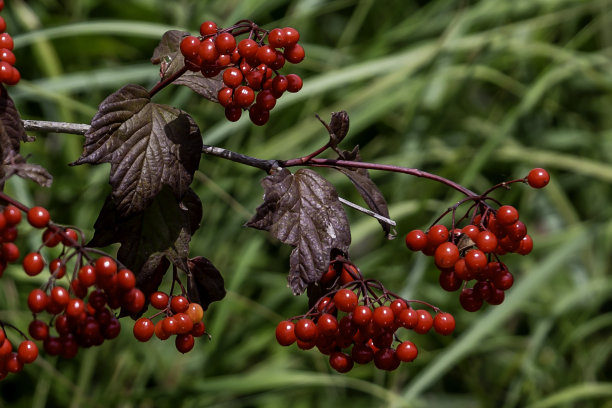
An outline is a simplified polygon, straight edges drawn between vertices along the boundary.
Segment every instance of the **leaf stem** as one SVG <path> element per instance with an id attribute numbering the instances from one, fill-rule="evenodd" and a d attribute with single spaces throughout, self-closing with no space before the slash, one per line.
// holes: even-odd
<path id="1" fill-rule="evenodd" d="M 181 76 L 189 70 L 186 64 L 182 68 L 173 74 L 159 81 L 149 92 L 150 96 L 152 97 L 161 90 Z"/>

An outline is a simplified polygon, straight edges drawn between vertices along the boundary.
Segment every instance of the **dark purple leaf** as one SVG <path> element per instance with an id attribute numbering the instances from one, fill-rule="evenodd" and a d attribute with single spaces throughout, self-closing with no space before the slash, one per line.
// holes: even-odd
<path id="1" fill-rule="evenodd" d="M 224 299 L 226 292 L 224 286 L 224 280 L 220 273 L 210 260 L 203 257 L 196 257 L 188 260 L 188 265 L 189 269 L 188 276 L 188 294 L 191 300 L 199 303 L 206 310 L 210 303 Z"/>
<path id="2" fill-rule="evenodd" d="M 198 167 L 201 154 L 202 142 L 199 130 L 192 118 L 181 110 L 168 106 L 151 103 L 149 92 L 143 87 L 136 85 L 127 85 L 104 100 L 100 106 L 100 110 L 93 118 L 90 130 L 86 133 L 83 155 L 72 165 L 87 164 L 111 163 L 110 182 L 112 189 L 112 197 L 118 211 L 124 216 L 142 211 L 147 208 L 164 186 L 169 186 L 177 198 L 183 197 L 188 188 Z"/>
<path id="3" fill-rule="evenodd" d="M 346 253 L 350 243 L 350 231 L 348 221 L 335 189 L 329 182 L 310 169 L 300 169 L 293 176 L 286 168 L 264 178 L 262 182 L 265 191 L 263 204 L 259 206 L 255 215 L 245 226 L 268 231 L 282 242 L 295 247 L 290 256 L 290 273 L 288 278 L 289 284 L 295 294 L 301 294 L 309 284 L 316 282 L 328 268 L 331 250 L 336 249 Z"/>

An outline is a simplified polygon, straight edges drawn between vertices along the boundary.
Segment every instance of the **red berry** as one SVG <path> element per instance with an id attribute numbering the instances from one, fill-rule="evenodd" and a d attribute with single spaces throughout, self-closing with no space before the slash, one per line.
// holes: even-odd
<path id="1" fill-rule="evenodd" d="M 64 288 L 60 286 L 55 286 L 51 291 L 51 295 L 50 297 L 53 302 L 58 305 L 63 309 L 68 304 L 70 300 L 70 296 L 68 291 Z"/>
<path id="2" fill-rule="evenodd" d="M 31 337 L 36 340 L 45 340 L 49 335 L 49 329 L 48 325 L 44 322 L 40 320 L 33 320 L 28 327 L 28 331 Z M 0 344 L 2 343 L 0 340 Z"/>
<path id="3" fill-rule="evenodd" d="M 445 242 L 438 246 L 434 254 L 434 260 L 436 265 L 440 268 L 444 269 L 448 268 L 452 268 L 456 262 L 459 258 L 459 251 L 457 247 L 454 243 L 450 242 Z"/>
<path id="4" fill-rule="evenodd" d="M 231 54 L 236 47 L 236 41 L 233 35 L 229 33 L 220 33 L 215 39 L 215 45 L 220 54 Z"/>
<path id="5" fill-rule="evenodd" d="M 351 356 L 356 363 L 361 364 L 366 364 L 373 360 L 374 356 L 374 352 L 372 348 L 365 344 L 355 343 L 351 351 Z"/>
<path id="6" fill-rule="evenodd" d="M 214 64 L 219 57 L 219 53 L 213 41 L 209 40 L 205 40 L 200 43 L 198 49 L 198 55 L 202 58 L 203 63 L 210 64 Z"/>
<path id="7" fill-rule="evenodd" d="M 22 216 L 21 212 L 16 206 L 12 205 L 7 205 L 4 209 L 3 213 L 6 219 L 6 222 L 10 225 L 16 225 L 20 223 L 22 218 Z"/>
<path id="8" fill-rule="evenodd" d="M 258 126 L 262 126 L 268 122 L 269 118 L 269 110 L 264 109 L 264 108 L 257 104 L 253 104 L 249 109 L 249 117 L 253 124 Z"/>
<path id="9" fill-rule="evenodd" d="M 462 228 L 461 231 L 462 233 L 467 235 L 472 241 L 476 239 L 476 237 L 480 231 L 478 227 L 472 224 L 469 224 Z"/>
<path id="10" fill-rule="evenodd" d="M 205 21 L 201 24 L 200 29 L 200 34 L 203 36 L 212 35 L 217 33 L 218 28 L 216 24 L 217 23 L 215 23 L 211 21 Z"/>
<path id="11" fill-rule="evenodd" d="M 178 322 L 178 328 L 177 333 L 180 334 L 186 334 L 190 332 L 191 332 L 194 323 L 192 319 L 184 312 L 179 312 L 174 315 Z"/>
<path id="12" fill-rule="evenodd" d="M 417 311 L 409 307 L 401 311 L 398 317 L 398 320 L 402 327 L 408 329 L 412 329 L 416 327 L 419 319 Z"/>
<path id="13" fill-rule="evenodd" d="M 79 270 L 78 274 L 78 278 L 81 283 L 84 287 L 88 287 L 94 285 L 96 282 L 96 269 L 91 265 L 83 265 Z"/>
<path id="14" fill-rule="evenodd" d="M 292 344 L 296 341 L 296 336 L 294 331 L 295 325 L 290 321 L 286 320 L 282 321 L 277 325 L 275 335 L 276 333 L 276 338 L 278 342 L 281 346 L 288 346 Z"/>
<path id="15" fill-rule="evenodd" d="M 173 313 L 177 313 L 184 312 L 188 309 L 189 305 L 189 301 L 188 300 L 185 296 L 180 295 L 178 296 L 173 296 L 170 302 L 170 306 Z"/>
<path id="16" fill-rule="evenodd" d="M 368 306 L 360 305 L 354 308 L 352 317 L 352 321 L 356 324 L 360 326 L 365 326 L 371 321 L 372 317 L 372 311 Z"/>
<path id="17" fill-rule="evenodd" d="M 239 107 L 246 108 L 250 106 L 253 102 L 255 98 L 255 94 L 251 88 L 247 86 L 238 86 L 234 93 L 234 101 Z"/>
<path id="18" fill-rule="evenodd" d="M 504 269 L 495 275 L 493 281 L 494 287 L 503 291 L 510 289 L 512 287 L 514 280 L 513 275 L 509 271 Z"/>
<path id="19" fill-rule="evenodd" d="M 243 75 L 239 68 L 229 68 L 224 71 L 223 76 L 223 81 L 227 86 L 231 88 L 236 88 L 242 83 Z"/>
<path id="20" fill-rule="evenodd" d="M 472 249 L 467 252 L 464 257 L 465 261 L 465 265 L 471 273 L 476 273 L 480 271 L 487 266 L 488 262 L 486 254 L 482 251 L 478 249 Z"/>
<path id="21" fill-rule="evenodd" d="M 20 255 L 19 248 L 12 242 L 4 242 L 6 243 L 2 243 L 1 252 L 2 257 L 3 257 L 6 262 L 10 263 L 14 262 L 18 260 Z"/>
<path id="22" fill-rule="evenodd" d="M 256 54 L 259 47 L 255 41 L 251 39 L 244 39 L 239 42 L 237 47 L 240 54 L 243 58 L 253 58 Z"/>
<path id="23" fill-rule="evenodd" d="M 320 316 L 317 322 L 317 330 L 319 334 L 326 336 L 331 336 L 335 335 L 338 331 L 338 323 L 336 318 L 332 315 L 327 313 Z"/>
<path id="24" fill-rule="evenodd" d="M 180 46 L 180 50 L 184 57 L 189 60 L 193 60 L 197 55 L 199 50 L 200 42 L 199 38 L 194 36 L 187 36 L 181 40 Z"/>
<path id="25" fill-rule="evenodd" d="M 149 300 L 151 304 L 155 309 L 162 310 L 166 309 L 168 305 L 169 297 L 166 293 L 158 291 L 153 293 L 152 293 Z"/>
<path id="26" fill-rule="evenodd" d="M 268 45 L 263 46 L 259 47 L 256 54 L 256 58 L 260 63 L 268 65 L 273 64 L 276 60 L 276 53 L 275 49 Z"/>
<path id="27" fill-rule="evenodd" d="M 193 322 L 194 324 L 201 321 L 202 320 L 204 315 L 204 311 L 201 305 L 197 303 L 190 303 L 186 312 L 185 312 L 190 318 Z"/>
<path id="28" fill-rule="evenodd" d="M 177 350 L 183 354 L 189 352 L 194 346 L 195 340 L 193 335 L 188 333 L 184 334 L 178 334 L 175 340 L 175 346 Z"/>
<path id="29" fill-rule="evenodd" d="M 502 205 L 497 211 L 495 216 L 498 222 L 503 225 L 510 225 L 518 221 L 519 215 L 518 211 L 513 206 L 507 205 Z"/>
<path id="30" fill-rule="evenodd" d="M 441 288 L 445 290 L 450 292 L 458 290 L 462 284 L 462 280 L 458 277 L 453 269 L 441 271 L 439 278 L 439 283 Z"/>
<path id="31" fill-rule="evenodd" d="M 66 271 L 66 267 L 60 259 L 53 259 L 49 265 L 49 270 L 52 276 L 53 276 L 58 279 L 60 279 L 64 276 L 65 276 Z"/>
<path id="32" fill-rule="evenodd" d="M 471 288 L 464 288 L 461 293 L 459 299 L 461 305 L 465 310 L 470 312 L 474 312 L 480 309 L 482 305 L 482 299 L 474 295 L 474 290 Z"/>
<path id="33" fill-rule="evenodd" d="M 258 93 L 256 99 L 256 104 L 260 106 L 265 110 L 269 111 L 269 110 L 273 109 L 276 104 L 276 97 L 272 93 L 272 91 L 268 90 L 263 90 Z"/>
<path id="34" fill-rule="evenodd" d="M 242 109 L 241 108 L 233 104 L 226 107 L 225 108 L 225 115 L 228 120 L 232 122 L 238 121 L 240 118 L 242 113 Z"/>
<path id="35" fill-rule="evenodd" d="M 177 334 L 178 330 L 178 320 L 173 316 L 168 316 L 163 319 L 162 320 L 162 324 L 163 332 L 169 335 L 172 335 Z"/>
<path id="36" fill-rule="evenodd" d="M 70 299 L 66 307 L 66 315 L 73 318 L 77 318 L 81 313 L 85 311 L 85 304 L 82 299 L 76 298 L 72 298 L 74 299 Z"/>
<path id="37" fill-rule="evenodd" d="M 79 238 L 78 234 L 74 229 L 68 228 L 64 230 L 65 237 L 62 237 L 62 242 L 65 246 L 70 247 L 74 246 L 74 245 L 79 243 Z"/>
<path id="38" fill-rule="evenodd" d="M 417 358 L 418 354 L 418 350 L 416 346 L 410 341 L 404 341 L 396 347 L 396 351 L 395 352 L 398 359 L 403 362 L 409 362 L 413 361 Z"/>
<path id="39" fill-rule="evenodd" d="M 432 226 L 427 233 L 427 243 L 435 248 L 441 244 L 448 241 L 449 237 L 449 232 L 445 225 L 437 224 Z"/>
<path id="40" fill-rule="evenodd" d="M 30 209 L 27 213 L 27 217 L 28 221 L 33 227 L 38 228 L 43 228 L 47 226 L 50 220 L 50 216 L 48 211 L 43 207 L 39 206 L 35 206 Z"/>
<path id="41" fill-rule="evenodd" d="M 396 319 L 397 319 L 399 315 L 403 310 L 408 308 L 408 307 L 406 303 L 403 299 L 397 299 L 393 300 L 390 305 L 390 309 L 391 308 Z"/>
<path id="42" fill-rule="evenodd" d="M 497 238 L 492 232 L 488 231 L 481 231 L 476 238 L 475 242 L 478 248 L 485 253 L 489 253 L 494 251 L 497 247 Z"/>
<path id="43" fill-rule="evenodd" d="M 433 322 L 433 326 L 436 332 L 442 335 L 449 335 L 454 331 L 455 327 L 455 319 L 450 313 L 442 312 L 436 315 Z"/>
<path id="44" fill-rule="evenodd" d="M 299 40 L 300 36 L 299 32 L 295 29 L 291 27 L 285 27 L 284 29 L 283 27 L 283 32 L 286 44 L 288 46 L 296 44 Z"/>
<path id="45" fill-rule="evenodd" d="M 26 274 L 30 276 L 34 276 L 40 273 L 44 268 L 45 263 L 43 258 L 41 254 L 37 252 L 27 253 L 22 262 L 22 266 Z"/>
<path id="46" fill-rule="evenodd" d="M 254 90 L 258 90 L 261 89 L 261 85 L 263 80 L 263 75 L 260 71 L 254 70 L 253 71 L 249 71 L 244 74 L 248 85 Z M 273 105 L 267 110 L 269 110 L 275 106 Z M 261 92 L 257 95 L 261 94 Z"/>
<path id="47" fill-rule="evenodd" d="M 28 296 L 28 306 L 30 310 L 34 313 L 39 313 L 45 310 L 49 301 L 48 297 L 46 293 L 40 289 L 33 289 Z"/>
<path id="48" fill-rule="evenodd" d="M 420 251 L 424 249 L 427 245 L 427 235 L 421 230 L 416 229 L 411 231 L 406 235 L 405 240 L 406 245 L 410 250 L 415 251 Z"/>
<path id="49" fill-rule="evenodd" d="M 382 370 L 391 371 L 396 370 L 400 363 L 399 359 L 396 355 L 395 350 L 388 348 L 384 348 L 375 352 L 374 358 L 374 362 L 376 367 Z"/>
<path id="50" fill-rule="evenodd" d="M 220 105 L 224 107 L 230 106 L 233 102 L 233 89 L 229 87 L 222 87 L 218 92 L 217 97 Z"/>
<path id="51" fill-rule="evenodd" d="M 386 306 L 379 306 L 374 309 L 372 319 L 375 325 L 379 327 L 384 329 L 391 328 L 393 325 L 395 318 L 393 311 L 390 307 Z"/>
<path id="52" fill-rule="evenodd" d="M 517 252 L 518 253 L 522 255 L 526 255 L 530 253 L 532 251 L 533 247 L 533 242 L 531 237 L 527 234 L 520 242 Z"/>
<path id="53" fill-rule="evenodd" d="M 107 256 L 102 256 L 96 260 L 95 265 L 96 275 L 99 277 L 110 277 L 116 274 L 117 270 L 117 266 L 114 260 Z"/>
<path id="54" fill-rule="evenodd" d="M 549 173 L 545 169 L 539 168 L 533 168 L 529 173 L 526 179 L 529 185 L 533 188 L 539 189 L 545 187 L 549 183 L 550 179 Z"/>
<path id="55" fill-rule="evenodd" d="M 333 300 L 335 304 L 338 309 L 344 312 L 349 313 L 353 311 L 357 305 L 358 301 L 358 296 L 352 291 L 348 289 L 340 289 L 334 296 Z"/>
<path id="56" fill-rule="evenodd" d="M 283 55 L 285 56 L 286 60 L 291 63 L 296 64 L 302 61 L 305 57 L 305 52 L 302 46 L 298 44 L 293 45 L 288 47 L 285 47 Z"/>
<path id="57" fill-rule="evenodd" d="M 17 373 L 22 371 L 23 369 L 23 363 L 19 358 L 19 356 L 17 352 L 10 352 L 6 358 L 4 363 L 5 365 L 6 370 L 11 373 Z"/>
<path id="58" fill-rule="evenodd" d="M 330 354 L 329 361 L 330 366 L 335 370 L 341 373 L 345 373 L 349 371 L 353 368 L 354 363 L 352 358 L 348 355 L 339 351 L 337 351 Z"/>
<path id="59" fill-rule="evenodd" d="M 134 274 L 131 270 L 125 269 L 120 269 L 117 274 L 117 284 L 120 289 L 125 291 L 130 290 L 135 287 L 136 283 L 136 278 Z"/>
<path id="60" fill-rule="evenodd" d="M 286 45 L 285 34 L 283 30 L 279 28 L 274 28 L 276 29 L 271 30 L 268 35 L 268 41 L 270 46 L 276 48 L 281 48 L 285 46 Z"/>
<path id="61" fill-rule="evenodd" d="M 317 336 L 318 332 L 316 325 L 313 321 L 309 319 L 304 318 L 299 320 L 296 324 L 294 329 L 296 338 L 304 342 L 309 342 L 315 340 Z"/>
<path id="62" fill-rule="evenodd" d="M 296 74 L 288 74 L 286 77 L 288 82 L 287 87 L 287 91 L 291 93 L 293 93 L 297 92 L 302 89 L 303 83 L 302 78 Z"/>
<path id="63" fill-rule="evenodd" d="M 47 228 L 44 232 L 42 237 L 42 241 L 45 246 L 49 247 L 53 247 L 57 246 L 61 241 L 62 243 L 62 237 L 58 231 L 53 228 Z"/>
<path id="64" fill-rule="evenodd" d="M 433 319 L 431 315 L 428 311 L 423 309 L 417 310 L 418 320 L 417 324 L 414 328 L 414 331 L 420 334 L 424 334 L 428 332 L 431 328 L 433 324 Z"/>
<path id="65" fill-rule="evenodd" d="M 127 292 L 123 296 L 123 305 L 129 312 L 133 313 L 137 313 L 141 311 L 145 305 L 145 295 L 141 290 L 134 287 Z"/>
<path id="66" fill-rule="evenodd" d="M 14 43 L 12 37 L 7 33 L 4 33 L 0 34 L 0 48 L 4 48 L 9 50 L 13 50 L 14 46 Z"/>

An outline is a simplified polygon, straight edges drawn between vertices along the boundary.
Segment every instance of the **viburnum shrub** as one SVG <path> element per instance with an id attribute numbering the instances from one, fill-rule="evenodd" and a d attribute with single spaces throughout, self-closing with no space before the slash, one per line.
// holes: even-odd
<path id="1" fill-rule="evenodd" d="M 264 29 L 250 21 L 242 20 L 224 29 L 211 21 L 204 21 L 197 35 L 179 31 L 167 31 L 153 53 L 152 62 L 160 65 L 160 80 L 151 90 L 129 83 L 103 100 L 90 125 L 22 121 L 6 88 L 0 86 L 0 185 L 15 175 L 49 187 L 53 177 L 41 166 L 28 163 L 20 153 L 20 143 L 34 141 L 25 130 L 84 134 L 83 152 L 71 165 L 110 163 L 110 191 L 94 224 L 94 236 L 87 239 L 79 228 L 56 224 L 48 210 L 40 206 L 28 207 L 0 190 L 0 277 L 9 264 L 20 264 L 26 276 L 45 276 L 43 285 L 30 291 L 26 304 L 33 316 L 26 333 L 7 321 L 0 321 L 0 380 L 37 359 L 40 348 L 50 356 L 74 357 L 80 349 L 95 346 L 117 337 L 121 329 L 120 317 L 133 317 L 132 335 L 139 341 L 174 339 L 176 349 L 183 354 L 194 348 L 195 338 L 208 335 L 202 318 L 209 305 L 225 296 L 223 277 L 211 261 L 202 256 L 189 257 L 190 240 L 202 221 L 202 203 L 190 186 L 202 155 L 212 155 L 266 171 L 263 202 L 246 226 L 267 231 L 283 243 L 292 246 L 288 284 L 295 295 L 307 294 L 310 307 L 304 314 L 281 321 L 275 330 L 279 345 L 318 350 L 329 357 L 329 365 L 338 372 L 349 372 L 354 365 L 372 363 L 380 370 L 393 370 L 418 357 L 418 346 L 406 337 L 405 329 L 420 334 L 451 335 L 455 328 L 454 316 L 425 301 L 404 299 L 386 288 L 381 281 L 365 277 L 349 257 L 350 229 L 343 205 L 348 205 L 377 219 L 387 239 L 395 237 L 395 222 L 391 220 L 385 199 L 369 175 L 369 170 L 404 173 L 442 183 L 466 196 L 446 210 L 426 231 L 415 229 L 405 235 L 407 248 L 433 257 L 443 290 L 459 292 L 460 306 L 469 311 L 502 303 L 515 278 L 501 258 L 510 253 L 529 254 L 534 244 L 516 208 L 503 204 L 491 193 L 521 182 L 539 190 L 549 182 L 547 170 L 535 168 L 522 178 L 501 183 L 480 194 L 442 177 L 416 169 L 361 161 L 358 147 L 348 150 L 339 147 L 350 130 L 347 112 L 333 112 L 328 123 L 317 117 L 329 135 L 321 147 L 303 157 L 280 160 L 258 159 L 203 143 L 198 126 L 189 114 L 175 107 L 154 103 L 151 98 L 170 84 L 187 86 L 204 98 L 223 106 L 227 120 L 236 121 L 248 109 L 250 121 L 259 126 L 266 124 L 277 101 L 285 92 L 299 92 L 303 84 L 299 75 L 282 72 L 305 58 L 299 32 L 291 27 Z M 363 208 L 340 198 L 334 186 L 313 169 L 321 167 L 337 170 L 349 178 L 370 209 Z M 19 82 L 12 40 L 3 25 L 0 35 L 0 81 L 11 86 Z M 34 247 L 14 243 L 22 231 L 39 234 L 39 245 Z M 165 273 L 172 273 L 170 291 L 159 290 Z M 116 255 L 98 249 L 119 243 Z M 332 157 L 319 157 L 327 151 Z"/>

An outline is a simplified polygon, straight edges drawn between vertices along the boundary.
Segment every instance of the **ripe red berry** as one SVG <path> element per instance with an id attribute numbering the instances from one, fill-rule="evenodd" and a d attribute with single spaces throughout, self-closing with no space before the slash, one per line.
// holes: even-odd
<path id="1" fill-rule="evenodd" d="M 46 293 L 40 289 L 33 289 L 28 296 L 28 306 L 30 310 L 34 313 L 39 313 L 45 310 L 49 301 Z"/>
<path id="2" fill-rule="evenodd" d="M 373 313 L 372 320 L 376 326 L 380 328 L 387 329 L 392 327 L 394 322 L 395 318 L 393 311 L 390 307 L 386 306 L 379 306 L 374 309 Z"/>
<path id="3" fill-rule="evenodd" d="M 517 252 L 518 253 L 522 255 L 526 255 L 530 253 L 532 251 L 533 247 L 533 242 L 531 237 L 527 233 L 520 242 Z"/>
<path id="4" fill-rule="evenodd" d="M 337 320 L 333 315 L 326 313 L 327 314 L 322 314 L 319 318 L 317 322 L 317 330 L 320 335 L 329 336 L 333 336 L 337 333 L 338 329 L 338 324 Z"/>
<path id="5" fill-rule="evenodd" d="M 53 228 L 47 228 L 44 232 L 42 237 L 42 241 L 45 246 L 49 247 L 53 247 L 57 246 L 61 241 L 62 243 L 62 237 L 58 231 Z"/>
<path id="6" fill-rule="evenodd" d="M 53 259 L 49 265 L 49 270 L 52 276 L 53 276 L 58 279 L 60 279 L 64 276 L 65 276 L 66 271 L 66 267 L 64 263 L 59 259 Z"/>
<path id="7" fill-rule="evenodd" d="M 285 46 L 286 44 L 285 35 L 284 30 L 283 30 L 279 28 L 274 28 L 276 29 L 271 30 L 268 35 L 268 41 L 270 46 L 276 48 L 281 48 Z"/>
<path id="8" fill-rule="evenodd" d="M 334 351 L 336 352 L 331 353 L 329 359 L 329 363 L 332 368 L 337 371 L 341 373 L 345 373 L 349 371 L 353 368 L 354 363 L 352 357 L 346 354 L 339 351 Z"/>
<path id="9" fill-rule="evenodd" d="M 410 250 L 415 251 L 420 251 L 427 246 L 427 235 L 421 230 L 416 229 L 411 231 L 406 235 L 405 240 L 406 245 Z"/>
<path id="10" fill-rule="evenodd" d="M 351 356 L 356 363 L 361 364 L 366 364 L 372 361 L 374 357 L 374 350 L 366 344 L 359 343 L 355 343 L 351 351 Z"/>
<path id="11" fill-rule="evenodd" d="M 242 113 L 242 109 L 239 107 L 233 104 L 230 105 L 226 107 L 224 112 L 227 119 L 232 122 L 238 121 L 240 118 Z"/>
<path id="12" fill-rule="evenodd" d="M 7 33 L 4 33 L 0 34 L 0 48 L 4 48 L 9 50 L 13 50 L 14 46 L 14 43 L 12 37 Z"/>
<path id="13" fill-rule="evenodd" d="M 440 268 L 444 269 L 448 268 L 452 268 L 460 256 L 459 251 L 457 247 L 454 243 L 450 242 L 445 242 L 438 246 L 434 254 L 434 260 L 436 265 Z"/>
<path id="14" fill-rule="evenodd" d="M 473 312 L 478 311 L 481 307 L 483 302 L 481 298 L 475 296 L 473 288 L 464 288 L 461 293 L 459 299 L 461 305 L 466 311 Z"/>
<path id="15" fill-rule="evenodd" d="M 204 315 L 204 311 L 201 305 L 197 303 L 190 303 L 186 312 L 185 312 L 190 318 L 193 322 L 194 324 L 201 321 L 202 320 Z"/>
<path id="16" fill-rule="evenodd" d="M 152 306 L 156 309 L 160 310 L 164 310 L 168 305 L 169 297 L 166 293 L 158 291 L 152 293 L 149 299 L 151 306 Z"/>
<path id="17" fill-rule="evenodd" d="M 425 334 L 430 330 L 433 325 L 433 319 L 431 315 L 428 311 L 423 309 L 417 310 L 418 320 L 417 324 L 414 328 L 414 331 L 420 334 Z"/>
<path id="18" fill-rule="evenodd" d="M 59 286 L 55 286 L 51 291 L 51 295 L 50 297 L 53 302 L 59 306 L 61 306 L 62 309 L 66 307 L 70 300 L 70 296 L 68 291 L 63 287 Z"/>
<path id="19" fill-rule="evenodd" d="M 252 123 L 258 126 L 262 126 L 268 122 L 269 118 L 269 110 L 264 109 L 264 108 L 257 104 L 253 104 L 249 109 L 249 117 Z"/>
<path id="20" fill-rule="evenodd" d="M 257 43 L 253 40 L 248 38 L 240 41 L 237 47 L 238 51 L 243 58 L 253 58 L 256 54 L 259 47 Z"/>
<path id="21" fill-rule="evenodd" d="M 302 46 L 298 44 L 295 44 L 291 46 L 285 47 L 283 55 L 285 56 L 286 60 L 291 63 L 296 64 L 302 61 L 305 57 L 305 52 Z"/>
<path id="22" fill-rule="evenodd" d="M 533 188 L 539 189 L 545 187 L 549 183 L 550 179 L 549 173 L 545 169 L 539 168 L 533 168 L 529 173 L 526 179 L 529 185 Z"/>
<path id="23" fill-rule="evenodd" d="M 419 319 L 417 311 L 409 307 L 401 311 L 398 317 L 398 320 L 402 327 L 408 329 L 412 329 L 416 327 Z"/>
<path id="24" fill-rule="evenodd" d="M 94 285 L 96 282 L 96 269 L 91 265 L 83 265 L 79 270 L 78 274 L 78 278 L 81 283 L 84 287 L 88 287 Z"/>
<path id="25" fill-rule="evenodd" d="M 236 47 L 236 41 L 233 35 L 229 33 L 220 33 L 215 39 L 215 45 L 220 54 L 231 54 Z"/>
<path id="26" fill-rule="evenodd" d="M 486 253 L 494 252 L 497 247 L 497 238 L 492 232 L 488 231 L 481 231 L 476 238 L 475 242 L 478 248 L 482 251 Z"/>
<path id="27" fill-rule="evenodd" d="M 296 341 L 296 336 L 294 330 L 295 325 L 290 321 L 284 320 L 286 321 L 282 321 L 277 325 L 275 335 L 276 333 L 276 338 L 278 342 L 281 346 L 288 346 L 292 344 Z"/>
<path id="28" fill-rule="evenodd" d="M 193 335 L 188 333 L 184 334 L 178 334 L 175 340 L 175 346 L 177 350 L 183 354 L 188 352 L 193 349 L 195 340 Z"/>
<path id="29" fill-rule="evenodd" d="M 372 317 L 372 310 L 368 306 L 360 305 L 354 308 L 352 317 L 352 321 L 356 324 L 360 326 L 365 326 L 371 321 Z"/>
<path id="30" fill-rule="evenodd" d="M 440 287 L 446 291 L 452 292 L 458 290 L 461 286 L 463 282 L 456 274 L 454 270 L 450 269 L 451 270 L 445 270 L 440 272 L 439 281 Z"/>
<path id="31" fill-rule="evenodd" d="M 180 46 L 180 50 L 184 57 L 189 60 L 193 60 L 198 54 L 200 43 L 199 38 L 194 36 L 187 36 L 181 40 Z"/>
<path id="32" fill-rule="evenodd" d="M 449 335 L 454 331 L 455 327 L 455 319 L 450 313 L 442 312 L 435 315 L 433 322 L 433 326 L 436 332 L 442 335 Z"/>
<path id="33" fill-rule="evenodd" d="M 464 257 L 465 261 L 465 265 L 471 273 L 476 273 L 480 271 L 487 266 L 488 262 L 486 254 L 482 251 L 478 249 L 472 249 L 467 252 Z"/>
<path id="34" fill-rule="evenodd" d="M 16 225 L 20 223 L 22 218 L 22 216 L 21 212 L 16 206 L 12 205 L 7 205 L 4 209 L 3 213 L 6 219 L 6 222 L 10 225 Z"/>
<path id="35" fill-rule="evenodd" d="M 309 342 L 315 340 L 317 336 L 318 332 L 316 325 L 311 319 L 301 318 L 295 325 L 295 330 L 294 328 L 296 338 L 304 342 Z"/>
<path id="36" fill-rule="evenodd" d="M 395 352 L 398 359 L 403 362 L 409 362 L 413 361 L 417 358 L 418 354 L 418 350 L 416 346 L 410 341 L 404 341 L 396 347 L 396 351 Z"/>
<path id="37" fill-rule="evenodd" d="M 95 265 L 96 275 L 99 277 L 110 277 L 116 274 L 117 270 L 117 266 L 114 260 L 107 256 L 102 256 L 96 260 Z"/>
<path id="38" fill-rule="evenodd" d="M 228 87 L 232 88 L 236 88 L 242 83 L 243 79 L 243 75 L 239 68 L 229 68 L 224 71 L 223 76 L 223 81 Z"/>
<path id="39" fill-rule="evenodd" d="M 48 211 L 43 207 L 39 206 L 35 206 L 28 210 L 27 215 L 28 222 L 35 228 L 43 228 L 47 226 L 50 220 L 50 216 Z"/>
<path id="40" fill-rule="evenodd" d="M 435 248 L 436 247 L 445 242 L 449 240 L 449 234 L 448 230 L 446 226 L 440 224 L 436 224 L 431 227 L 427 233 L 427 243 Z"/>
<path id="41" fill-rule="evenodd" d="M 389 371 L 393 371 L 399 367 L 400 361 L 396 354 L 394 349 L 388 348 L 383 348 L 375 352 L 374 358 L 374 362 L 376 367 L 382 370 Z"/>
<path id="42" fill-rule="evenodd" d="M 522 221 L 517 221 L 512 224 L 505 227 L 507 234 L 508 238 L 514 241 L 520 241 L 525 237 L 527 233 L 527 229 L 525 225 Z"/>
<path id="43" fill-rule="evenodd" d="M 66 228 L 64 231 L 64 237 L 62 237 L 62 242 L 65 246 L 70 247 L 74 245 L 79 243 L 79 238 L 78 234 L 75 230 L 70 228 Z"/>
<path id="44" fill-rule="evenodd" d="M 302 89 L 303 83 L 302 79 L 299 75 L 295 74 L 287 74 L 286 77 L 288 82 L 287 86 L 287 90 L 288 92 L 293 93 L 297 92 Z"/>
<path id="45" fill-rule="evenodd" d="M 267 44 L 263 46 L 259 47 L 256 54 L 256 58 L 260 63 L 268 65 L 273 64 L 276 60 L 276 50 Z"/>
<path id="46" fill-rule="evenodd" d="M 222 87 L 218 92 L 217 97 L 220 105 L 224 107 L 226 107 L 232 104 L 233 102 L 233 89 L 229 87 Z"/>
<path id="47" fill-rule="evenodd" d="M 30 340 L 25 340 L 20 343 L 17 351 L 19 360 L 25 364 L 33 363 L 31 362 L 35 361 L 38 355 L 38 348 L 34 342 Z"/>
<path id="48" fill-rule="evenodd" d="M 135 287 L 136 283 L 136 278 L 134 274 L 131 270 L 125 269 L 120 269 L 117 274 L 117 284 L 120 289 L 125 291 L 130 290 Z"/>
<path id="49" fill-rule="evenodd" d="M 0 60 L 8 63 L 11 65 L 15 65 L 16 61 L 16 58 L 14 54 L 11 50 L 4 48 L 5 49 L 0 49 Z"/>
<path id="50" fill-rule="evenodd" d="M 40 273 L 44 268 L 45 263 L 43 258 L 41 254 L 37 252 L 27 253 L 22 262 L 22 266 L 26 274 L 30 276 L 34 276 Z"/>
<path id="51" fill-rule="evenodd" d="M 201 24 L 200 29 L 200 34 L 203 36 L 212 35 L 217 33 L 218 28 L 215 22 L 209 21 L 205 21 Z"/>
<path id="52" fill-rule="evenodd" d="M 358 301 L 358 296 L 352 291 L 348 289 L 340 289 L 334 296 L 333 300 L 335 304 L 338 309 L 344 312 L 349 313 L 353 311 L 357 305 Z"/>
<path id="53" fill-rule="evenodd" d="M 49 335 L 49 328 L 47 324 L 41 320 L 35 319 L 30 323 L 28 327 L 28 331 L 31 337 L 36 340 L 45 340 Z M 2 344 L 2 341 L 0 341 L 0 344 Z"/>
<path id="54" fill-rule="evenodd" d="M 188 300 L 185 296 L 180 295 L 178 296 L 173 296 L 170 303 L 170 306 L 173 313 L 179 313 L 184 312 L 188 309 L 189 305 L 189 301 Z"/>
<path id="55" fill-rule="evenodd" d="M 300 36 L 299 32 L 295 29 L 291 27 L 286 27 L 282 29 L 284 34 L 286 45 L 289 46 L 295 44 L 299 41 L 300 37 Z"/>
<path id="56" fill-rule="evenodd" d="M 235 89 L 233 101 L 240 107 L 245 108 L 249 107 L 255 99 L 255 95 L 253 91 L 254 90 L 247 86 L 239 86 Z"/>

